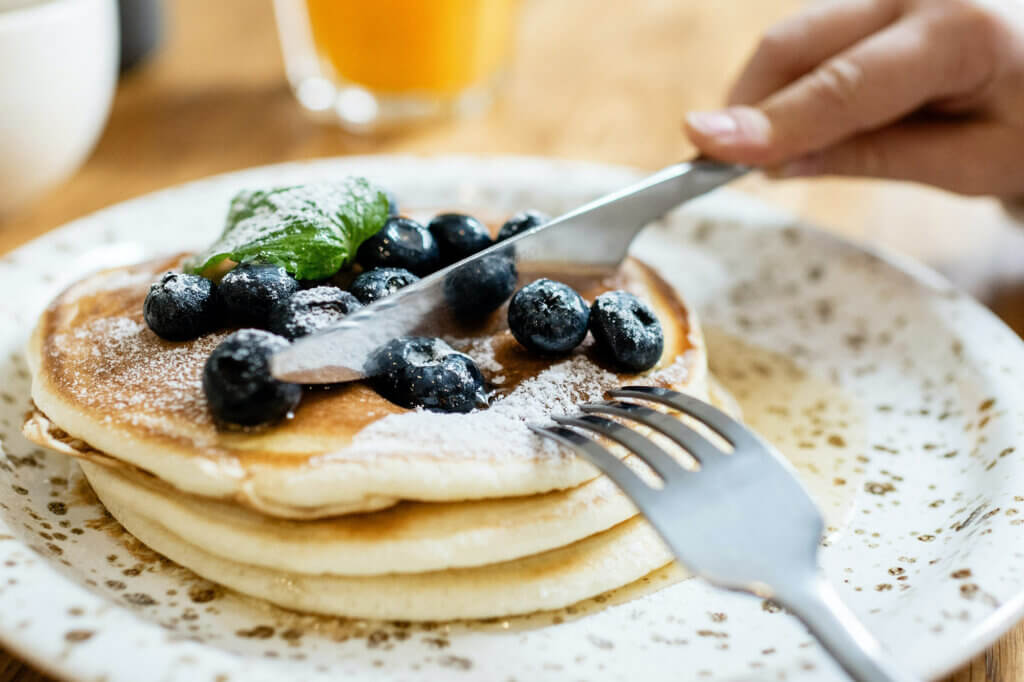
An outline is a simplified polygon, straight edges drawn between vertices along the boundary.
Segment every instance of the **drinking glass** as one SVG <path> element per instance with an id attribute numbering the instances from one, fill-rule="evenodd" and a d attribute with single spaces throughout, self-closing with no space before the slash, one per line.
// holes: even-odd
<path id="1" fill-rule="evenodd" d="M 490 103 L 509 59 L 520 0 L 275 0 L 275 10 L 288 79 L 300 104 L 313 115 L 335 121 L 348 129 L 361 132 L 389 128 L 413 122 L 480 111 Z"/>

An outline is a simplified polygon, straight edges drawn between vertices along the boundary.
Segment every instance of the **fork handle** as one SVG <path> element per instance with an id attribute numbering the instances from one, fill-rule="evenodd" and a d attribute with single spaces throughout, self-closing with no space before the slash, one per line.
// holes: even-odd
<path id="1" fill-rule="evenodd" d="M 817 573 L 807 579 L 790 584 L 788 589 L 777 589 L 775 600 L 797 616 L 849 677 L 858 682 L 919 682 L 919 679 L 896 665 L 875 638 L 840 599 L 838 594 L 822 574 Z"/>

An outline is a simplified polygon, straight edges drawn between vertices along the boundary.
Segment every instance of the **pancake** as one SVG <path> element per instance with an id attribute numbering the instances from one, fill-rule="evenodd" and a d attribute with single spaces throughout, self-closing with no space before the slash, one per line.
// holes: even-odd
<path id="1" fill-rule="evenodd" d="M 645 265 L 629 259 L 615 275 L 554 275 L 574 286 L 588 299 L 614 287 L 632 290 L 653 305 L 665 329 L 665 350 L 659 365 L 644 375 L 618 375 L 600 364 L 587 344 L 563 359 L 533 358 L 518 346 L 505 326 L 503 309 L 484 327 L 460 330 L 448 341 L 471 355 L 500 395 L 488 408 L 468 414 L 443 414 L 399 408 L 361 382 L 308 391 L 292 418 L 268 428 L 238 433 L 217 428 L 207 408 L 199 377 L 207 355 L 228 332 L 210 334 L 192 342 L 174 343 L 157 338 L 144 324 L 141 307 L 150 283 L 163 271 L 179 266 L 181 256 L 96 273 L 67 289 L 45 310 L 31 338 L 28 356 L 33 377 L 32 397 L 41 414 L 88 451 L 144 470 L 181 491 L 238 503 L 275 516 L 306 519 L 385 508 L 402 500 L 440 502 L 525 496 L 572 488 L 597 476 L 594 468 L 570 452 L 532 434 L 526 426 L 572 410 L 577 403 L 602 398 L 606 390 L 629 382 L 663 385 L 708 398 L 706 355 L 696 319 L 675 291 Z"/>
<path id="2" fill-rule="evenodd" d="M 235 590 L 293 610 L 331 615 L 389 620 L 428 621 L 501 617 L 564 607 L 634 581 L 669 563 L 672 557 L 654 530 L 639 516 L 573 544 L 523 558 L 479 567 L 408 574 L 361 576 L 314 575 L 269 569 L 214 555 L 190 543 L 168 530 L 154 511 L 140 504 L 113 483 L 110 470 L 84 460 L 81 466 L 96 493 L 113 516 L 133 535 L 151 548 L 205 578 Z"/>
<path id="3" fill-rule="evenodd" d="M 130 502 L 130 507 L 158 519 L 164 528 L 205 552 L 256 566 L 303 574 L 374 575 L 389 573 L 416 573 L 497 563 L 563 546 L 623 522 L 637 514 L 634 506 L 604 475 L 571 489 L 533 496 L 450 503 L 403 502 L 383 511 L 306 521 L 273 518 L 237 505 L 180 493 L 154 478 L 130 468 L 101 466 L 88 469 L 90 481 L 96 478 L 107 492 Z"/>
<path id="4" fill-rule="evenodd" d="M 449 503 L 404 502 L 384 511 L 307 521 L 273 518 L 232 503 L 182 493 L 149 474 L 87 448 L 83 442 L 70 439 L 38 413 L 25 424 L 34 439 L 56 450 L 102 465 L 104 486 L 157 518 L 167 530 L 205 552 L 247 564 L 296 573 L 350 575 L 424 572 L 497 563 L 563 546 L 605 530 L 636 515 L 635 508 L 610 480 L 602 476 L 570 489 L 532 496 Z M 711 379 L 712 402 L 738 418 L 738 409 L 731 397 Z M 632 455 L 609 446 L 642 477 L 651 480 L 650 472 Z"/>

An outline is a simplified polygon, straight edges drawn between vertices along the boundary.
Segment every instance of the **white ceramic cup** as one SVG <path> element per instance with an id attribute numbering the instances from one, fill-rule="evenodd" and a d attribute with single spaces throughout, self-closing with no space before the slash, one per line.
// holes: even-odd
<path id="1" fill-rule="evenodd" d="M 116 0 L 0 0 L 0 218 L 33 199 L 74 172 L 93 148 L 108 116 L 118 72 L 119 40 Z"/>

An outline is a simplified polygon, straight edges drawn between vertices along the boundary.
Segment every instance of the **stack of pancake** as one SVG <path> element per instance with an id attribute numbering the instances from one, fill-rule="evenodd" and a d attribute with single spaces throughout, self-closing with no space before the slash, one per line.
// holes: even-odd
<path id="1" fill-rule="evenodd" d="M 100 272 L 68 288 L 47 308 L 34 331 L 29 350 L 36 410 L 26 421 L 25 434 L 34 441 L 80 459 L 85 476 L 112 515 L 145 544 L 211 581 L 295 610 L 356 617 L 409 620 L 488 618 L 562 607 L 637 580 L 672 560 L 662 543 L 613 484 L 580 458 L 532 434 L 526 426 L 572 411 L 579 402 L 602 399 L 606 390 L 631 382 L 661 385 L 709 398 L 706 356 L 698 324 L 677 294 L 649 268 L 630 260 L 614 275 L 574 276 L 572 283 L 588 300 L 608 289 L 626 288 L 652 303 L 665 329 L 665 352 L 659 365 L 644 375 L 619 375 L 603 364 L 586 344 L 569 356 L 553 359 L 528 356 L 505 329 L 504 314 L 449 341 L 475 359 L 496 394 L 488 408 L 464 415 L 402 409 L 361 383 L 310 390 L 291 418 L 265 429 L 242 431 L 219 427 L 209 414 L 200 382 L 205 359 L 227 331 L 176 344 L 158 338 L 143 322 L 142 305 L 151 281 L 181 263 L 181 256 Z"/>

